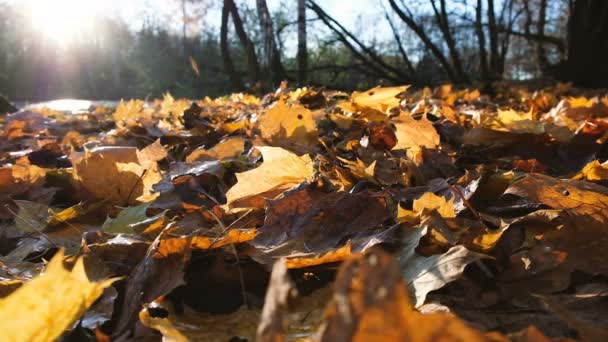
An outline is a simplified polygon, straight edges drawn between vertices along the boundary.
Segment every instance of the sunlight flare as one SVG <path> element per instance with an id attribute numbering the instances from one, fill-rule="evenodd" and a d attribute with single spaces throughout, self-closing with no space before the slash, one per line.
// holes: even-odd
<path id="1" fill-rule="evenodd" d="M 69 44 L 82 37 L 94 32 L 96 22 L 95 18 L 103 12 L 103 7 L 98 1 L 74 0 L 29 0 L 25 3 L 27 18 L 33 28 L 49 41 L 62 46 Z"/>

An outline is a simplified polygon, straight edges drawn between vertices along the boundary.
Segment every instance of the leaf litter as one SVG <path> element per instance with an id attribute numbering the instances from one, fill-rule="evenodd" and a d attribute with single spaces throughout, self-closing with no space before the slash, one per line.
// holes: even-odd
<path id="1" fill-rule="evenodd" d="M 348 94 L 322 89 L 281 89 L 262 98 L 245 94 L 202 100 L 174 99 L 169 93 L 157 101 L 122 101 L 116 108 L 98 107 L 86 112 L 24 111 L 0 116 L 0 225 L 0 309 L 5 340 L 113 340 L 222 341 L 229 340 L 292 341 L 319 340 L 499 341 L 606 340 L 608 322 L 608 240 L 606 232 L 608 213 L 608 97 L 585 97 L 585 92 L 562 84 L 533 92 L 515 87 L 502 89 L 493 99 L 474 89 L 386 87 Z"/>

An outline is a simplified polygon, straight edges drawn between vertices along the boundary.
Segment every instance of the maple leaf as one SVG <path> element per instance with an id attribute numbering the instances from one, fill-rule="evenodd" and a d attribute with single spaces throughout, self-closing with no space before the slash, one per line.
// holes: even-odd
<path id="1" fill-rule="evenodd" d="M 279 100 L 275 105 L 260 116 L 257 123 L 257 127 L 260 131 L 261 137 L 265 139 L 272 145 L 286 148 L 300 153 L 304 153 L 313 151 L 318 135 L 315 116 L 313 112 L 306 108 L 300 105 L 287 105 L 283 100 Z"/>
<path id="2" fill-rule="evenodd" d="M 590 182 L 571 180 L 559 180 L 551 177 L 538 174 L 530 174 L 522 179 L 512 184 L 504 193 L 525 197 L 532 201 L 545 204 L 550 207 L 557 209 L 563 209 L 581 215 L 589 215 L 600 222 L 604 222 L 608 221 L 608 189 Z"/>
<path id="3" fill-rule="evenodd" d="M 428 121 L 425 116 L 421 120 L 416 120 L 406 113 L 402 113 L 395 121 L 397 144 L 392 149 L 406 149 L 411 147 L 422 146 L 429 148 L 436 148 L 440 142 L 440 137 L 430 121 Z"/>
<path id="4" fill-rule="evenodd" d="M 135 204 L 140 200 L 144 201 L 153 199 L 156 195 L 152 194 L 152 186 L 162 180 L 155 159 L 140 158 L 137 148 L 127 147 L 96 147 L 83 153 L 71 155 L 71 159 L 74 166 L 73 178 L 77 186 L 83 190 L 94 199 L 103 201 L 108 204 L 124 205 Z"/>
<path id="5" fill-rule="evenodd" d="M 77 260 L 74 267 L 70 272 L 63 267 L 63 252 L 59 251 L 48 264 L 44 273 L 19 288 L 6 298 L 0 299 L 0 326 L 3 332 L 3 339 L 10 341 L 54 341 L 62 335 L 76 320 L 80 318 L 102 293 L 104 289 L 118 279 L 110 279 L 99 282 L 90 282 L 87 277 L 82 259 Z"/>
<path id="6" fill-rule="evenodd" d="M 272 198 L 286 190 L 304 181 L 312 178 L 313 172 L 312 161 L 308 155 L 300 157 L 284 149 L 277 147 L 261 146 L 263 147 L 256 147 L 262 154 L 264 161 L 260 166 L 252 170 L 236 174 L 237 182 L 226 194 L 227 201 L 227 205 L 231 207 L 261 207 L 265 198 Z"/>

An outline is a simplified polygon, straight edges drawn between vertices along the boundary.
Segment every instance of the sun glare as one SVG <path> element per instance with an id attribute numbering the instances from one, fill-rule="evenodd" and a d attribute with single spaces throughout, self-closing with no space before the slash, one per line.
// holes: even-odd
<path id="1" fill-rule="evenodd" d="M 40 33 L 43 37 L 60 45 L 66 45 L 72 43 L 86 34 L 94 32 L 95 26 L 95 17 L 102 14 L 102 8 L 98 5 L 100 1 L 82 0 L 27 0 L 25 7 L 28 19 L 35 30 Z"/>

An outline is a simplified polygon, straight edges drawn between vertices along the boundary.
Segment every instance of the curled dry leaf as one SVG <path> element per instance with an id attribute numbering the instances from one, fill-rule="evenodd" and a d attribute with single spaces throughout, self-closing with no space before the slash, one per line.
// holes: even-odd
<path id="1" fill-rule="evenodd" d="M 80 318 L 102 293 L 104 289 L 112 284 L 117 279 L 111 279 L 99 282 L 90 282 L 87 277 L 82 259 L 78 259 L 74 267 L 70 272 L 63 267 L 63 252 L 59 251 L 48 264 L 44 273 L 19 288 L 7 297 L 0 300 L 0 326 L 3 332 L 3 339 L 7 341 L 54 341 L 62 335 L 76 320 Z"/>
<path id="2" fill-rule="evenodd" d="M 257 340 L 265 342 L 278 342 L 285 341 L 285 336 L 287 328 L 283 317 L 286 313 L 289 299 L 293 296 L 295 290 L 295 286 L 289 275 L 286 260 L 283 258 L 278 260 L 273 267 L 270 279 L 270 283 L 266 295 L 260 323 L 257 329 Z"/>
<path id="3" fill-rule="evenodd" d="M 451 247 L 446 253 L 428 256 L 423 256 L 417 253 L 416 250 L 422 237 L 427 234 L 427 228 L 408 228 L 404 235 L 404 243 L 399 256 L 399 262 L 410 293 L 414 301 L 416 307 L 421 306 L 424 302 L 428 293 L 438 289 L 451 282 L 459 278 L 467 265 L 475 261 L 487 257 L 482 254 L 476 253 L 461 245 Z"/>
<path id="4" fill-rule="evenodd" d="M 255 169 L 241 173 L 236 173 L 237 183 L 226 193 L 227 203 L 229 207 L 263 207 L 265 198 L 272 198 L 286 190 L 304 181 L 312 178 L 313 172 L 312 160 L 306 155 L 300 157 L 280 147 L 273 147 L 264 146 L 256 148 L 261 152 L 264 160 L 262 164 Z"/>
<path id="5" fill-rule="evenodd" d="M 131 329 L 143 304 L 151 302 L 155 299 L 170 292 L 176 287 L 184 283 L 183 277 L 185 268 L 190 259 L 190 240 L 186 238 L 176 238 L 162 239 L 162 232 L 149 247 L 145 256 L 132 272 L 127 279 L 125 294 L 122 304 L 122 311 L 118 318 L 114 332 L 114 338 L 128 336 Z"/>
<path id="6" fill-rule="evenodd" d="M 438 313 L 423 315 L 414 310 L 408 299 L 408 295 L 396 263 L 391 257 L 381 251 L 371 251 L 353 258 L 344 263 L 339 270 L 334 287 L 334 296 L 326 311 L 326 323 L 321 332 L 320 341 L 483 341 L 490 341 L 482 333 L 468 326 L 458 318 L 444 313 Z"/>

